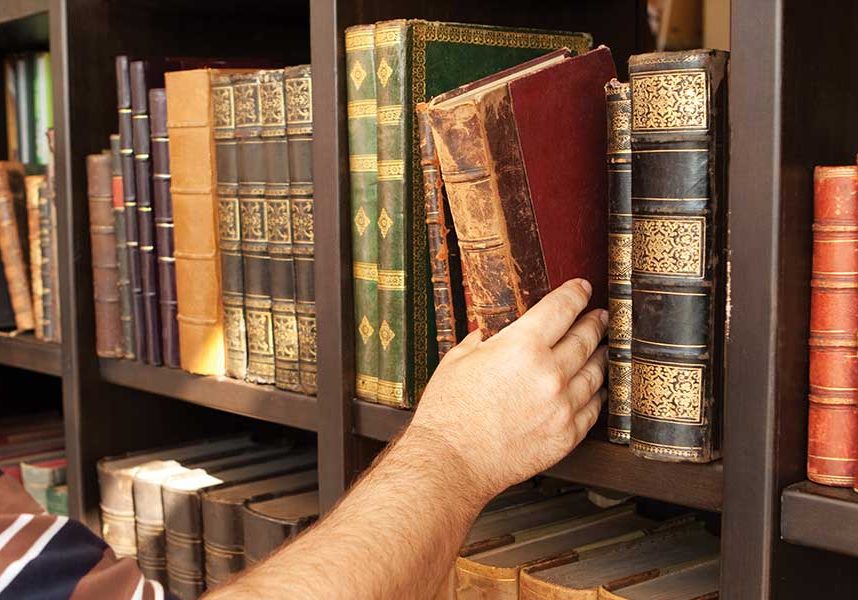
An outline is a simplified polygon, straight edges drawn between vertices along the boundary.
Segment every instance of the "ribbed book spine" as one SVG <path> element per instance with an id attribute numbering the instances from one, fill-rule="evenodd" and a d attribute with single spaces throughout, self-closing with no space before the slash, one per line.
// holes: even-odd
<path id="1" fill-rule="evenodd" d="M 267 249 L 269 261 L 271 309 L 274 339 L 274 382 L 278 387 L 292 391 L 302 392 L 299 365 L 298 332 L 295 301 L 295 270 L 292 241 L 290 191 L 289 149 L 286 131 L 286 100 L 284 84 L 284 72 L 280 70 L 269 70 L 260 75 L 261 92 L 265 100 L 262 106 L 262 137 L 266 171 L 265 200 L 267 228 Z"/>
<path id="2" fill-rule="evenodd" d="M 244 314 L 246 330 L 248 360 L 247 364 L 246 379 L 251 382 L 265 384 L 274 383 L 274 346 L 272 322 L 267 217 L 265 194 L 267 173 L 263 142 L 261 138 L 262 120 L 262 100 L 259 74 L 233 75 L 232 80 L 235 110 L 235 133 L 238 144 L 238 195 L 240 212 L 241 246 L 243 265 Z"/>
<path id="3" fill-rule="evenodd" d="M 132 292 L 129 279 L 129 267 L 123 191 L 122 166 L 120 148 L 120 136 L 113 133 L 110 138 L 113 205 L 116 241 L 116 249 L 118 269 L 118 282 L 120 301 L 120 313 L 123 344 L 123 354 L 125 358 L 135 359 L 135 351 L 134 332 L 132 318 Z"/>
<path id="4" fill-rule="evenodd" d="M 314 204 L 312 150 L 313 127 L 311 70 L 309 65 L 286 68 L 284 78 L 287 107 L 287 135 L 289 148 L 291 220 L 296 283 L 296 310 L 298 331 L 300 380 L 303 393 L 315 395 L 317 387 L 317 343 L 314 274 Z"/>
<path id="5" fill-rule="evenodd" d="M 631 268 L 632 236 L 631 180 L 632 176 L 630 135 L 631 101 L 629 85 L 613 80 L 605 86 L 608 119 L 607 126 L 607 159 L 609 212 L 608 217 L 609 232 L 608 243 L 608 303 L 609 317 L 608 338 L 609 352 L 608 375 L 608 439 L 614 443 L 628 444 L 630 436 L 631 416 L 631 345 L 632 329 Z"/>
<path id="6" fill-rule="evenodd" d="M 238 190 L 238 145 L 235 135 L 235 119 L 234 94 L 230 75 L 220 75 L 213 79 L 211 88 L 213 109 L 215 146 L 217 165 L 218 226 L 222 282 L 222 297 L 224 316 L 224 340 L 226 352 L 226 374 L 237 379 L 244 379 L 247 372 L 247 345 L 243 290 L 243 263 L 241 253 L 241 229 Z"/>
<path id="7" fill-rule="evenodd" d="M 631 143 L 632 149 L 632 397 L 631 450 L 640 456 L 667 461 L 708 462 L 720 456 L 720 414 L 723 395 L 724 336 L 726 317 L 726 236 L 727 52 L 709 50 L 637 55 L 629 60 L 632 101 Z"/>
<path id="8" fill-rule="evenodd" d="M 376 67 L 374 57 L 374 39 L 375 25 L 360 25 L 349 28 L 345 35 L 347 81 L 350 189 L 351 193 L 351 226 L 352 236 L 355 337 L 356 396 L 364 400 L 377 401 L 379 356 L 378 279 L 378 244 L 377 131 Z"/>
<path id="9" fill-rule="evenodd" d="M 852 488 L 858 463 L 858 166 L 827 167 L 819 166 L 814 171 L 814 210 L 810 324 L 808 450 L 807 473 L 810 480 L 821 484 Z"/>

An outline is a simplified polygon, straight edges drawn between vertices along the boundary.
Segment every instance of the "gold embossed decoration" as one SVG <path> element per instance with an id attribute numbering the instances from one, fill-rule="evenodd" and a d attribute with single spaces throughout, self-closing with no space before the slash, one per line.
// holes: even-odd
<path id="1" fill-rule="evenodd" d="M 383 207 L 380 212 L 378 220 L 379 231 L 384 239 L 387 235 L 394 223 L 387 210 Z"/>
<path id="2" fill-rule="evenodd" d="M 704 278 L 705 227 L 705 217 L 678 217 L 664 218 L 636 216 L 633 221 L 632 267 L 634 272 L 676 277 Z"/>
<path id="3" fill-rule="evenodd" d="M 367 73 L 363 66 L 359 60 L 355 60 L 349 75 L 351 79 L 355 86 L 355 90 L 359 90 L 362 84 L 366 77 Z"/>
<path id="4" fill-rule="evenodd" d="M 213 113 L 213 126 L 215 129 L 224 128 L 234 128 L 233 95 L 232 86 L 224 86 L 212 87 L 211 93 Z"/>
<path id="5" fill-rule="evenodd" d="M 312 123 L 312 100 L 311 89 L 312 85 L 310 77 L 295 77 L 284 80 L 287 99 L 287 121 L 291 124 L 307 124 Z"/>
<path id="6" fill-rule="evenodd" d="M 273 77 L 274 73 L 261 82 L 259 90 L 260 95 L 261 117 L 262 124 L 266 126 L 285 126 L 285 104 L 282 80 Z"/>
<path id="7" fill-rule="evenodd" d="M 297 320 L 294 315 L 276 315 L 273 324 L 276 358 L 288 361 L 298 361 L 298 354 Z"/>
<path id="8" fill-rule="evenodd" d="M 379 338 L 381 343 L 384 350 L 387 350 L 390 344 L 395 337 L 395 333 L 387 321 L 388 320 L 383 320 L 379 329 Z"/>
<path id="9" fill-rule="evenodd" d="M 243 199 L 240 204 L 241 210 L 241 219 L 243 238 L 247 241 L 267 241 L 267 235 L 265 217 L 265 202 L 248 200 Z"/>
<path id="10" fill-rule="evenodd" d="M 313 199 L 292 198 L 292 219 L 294 235 L 294 241 L 297 243 L 312 243 L 314 239 L 313 206 Z"/>
<path id="11" fill-rule="evenodd" d="M 258 80 L 248 83 L 237 84 L 233 85 L 234 95 L 235 126 L 238 127 L 260 124 L 259 95 L 259 89 Z"/>
<path id="12" fill-rule="evenodd" d="M 609 325 L 608 329 L 609 345 L 615 348 L 630 348 L 632 336 L 632 300 L 628 299 L 609 297 Z"/>
<path id="13" fill-rule="evenodd" d="M 267 208 L 268 228 L 269 241 L 276 242 L 290 243 L 292 239 L 291 232 L 291 227 L 290 204 L 288 200 L 275 200 L 269 199 L 266 203 Z"/>
<path id="14" fill-rule="evenodd" d="M 702 69 L 675 70 L 674 71 L 633 73 L 631 77 L 632 97 L 632 131 L 685 130 L 705 130 L 708 126 L 708 89 L 706 72 Z"/>
<path id="15" fill-rule="evenodd" d="M 626 416 L 631 414 L 632 367 L 630 363 L 623 362 L 609 361 L 608 368 L 609 393 L 608 412 L 613 415 Z"/>
<path id="16" fill-rule="evenodd" d="M 226 340 L 227 350 L 233 352 L 244 353 L 245 326 L 244 313 L 242 307 L 224 306 L 224 328 L 226 332 Z"/>
<path id="17" fill-rule="evenodd" d="M 358 329 L 360 335 L 365 346 L 374 333 L 374 329 L 370 323 L 366 315 L 364 315 L 361 320 Z"/>
<path id="18" fill-rule="evenodd" d="M 664 421 L 698 424 L 702 423 L 703 397 L 703 367 L 697 365 L 663 364 L 632 359 L 632 408 L 635 414 Z"/>
<path id="19" fill-rule="evenodd" d="M 272 338 L 272 329 L 271 316 L 270 312 L 262 311 L 253 311 L 247 310 L 245 316 L 247 332 L 247 342 L 249 351 L 254 353 L 265 354 L 271 354 L 273 341 Z"/>
<path id="20" fill-rule="evenodd" d="M 389 80 L 393 72 L 385 57 L 382 57 L 377 68 L 376 75 L 377 73 L 378 80 L 382 87 L 386 87 Z"/>
<path id="21" fill-rule="evenodd" d="M 608 121 L 609 121 L 607 154 L 630 153 L 631 149 L 630 133 L 631 111 L 631 100 L 612 100 L 607 102 Z"/>
<path id="22" fill-rule="evenodd" d="M 363 206 L 360 206 L 354 217 L 354 221 L 359 237 L 363 236 L 369 226 L 371 222 L 365 211 Z"/>
<path id="23" fill-rule="evenodd" d="M 632 256 L 632 234 L 626 233 L 610 233 L 608 239 L 608 273 L 609 279 L 613 281 L 624 282 L 630 281 L 632 268 L 631 258 Z"/>
<path id="24" fill-rule="evenodd" d="M 218 203 L 219 205 L 219 215 L 218 222 L 220 239 L 228 241 L 237 241 L 240 239 L 238 211 L 238 202 L 236 198 L 228 199 L 221 198 Z"/>
<path id="25" fill-rule="evenodd" d="M 300 360 L 303 362 L 315 363 L 317 358 L 317 340 L 316 321 L 315 316 L 300 316 L 298 319 L 298 333 Z"/>

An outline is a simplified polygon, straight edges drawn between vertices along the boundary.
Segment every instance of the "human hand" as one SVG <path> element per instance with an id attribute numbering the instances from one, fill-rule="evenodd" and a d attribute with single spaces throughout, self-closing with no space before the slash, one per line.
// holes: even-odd
<path id="1" fill-rule="evenodd" d="M 482 341 L 479 331 L 472 333 L 446 355 L 428 384 L 403 440 L 424 435 L 449 447 L 468 468 L 478 495 L 485 501 L 507 488 L 552 466 L 578 445 L 596 421 L 606 394 L 602 386 L 607 359 L 606 348 L 599 346 L 607 327 L 608 313 L 602 309 L 595 309 L 576 319 L 589 301 L 592 289 L 589 283 L 580 279 L 567 282 L 547 295 L 519 319 L 488 340 Z"/>

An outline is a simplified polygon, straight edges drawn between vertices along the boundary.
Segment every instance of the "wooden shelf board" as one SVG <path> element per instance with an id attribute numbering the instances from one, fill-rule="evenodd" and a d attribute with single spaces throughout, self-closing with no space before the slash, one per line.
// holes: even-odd
<path id="1" fill-rule="evenodd" d="M 219 410 L 311 431 L 316 431 L 318 427 L 317 403 L 316 398 L 277 389 L 272 386 L 256 385 L 224 377 L 194 375 L 181 370 L 147 365 L 127 360 L 99 359 L 101 378 L 110 383 L 165 396 Z"/>
<path id="2" fill-rule="evenodd" d="M 49 343 L 37 339 L 31 334 L 24 334 L 16 336 L 0 336 L 0 364 L 50 375 L 61 376 L 62 372 L 61 353 L 61 346 L 56 343 Z"/>
<path id="3" fill-rule="evenodd" d="M 3 5 L 0 9 L 0 24 L 10 22 L 16 20 L 33 16 L 42 13 L 49 12 L 50 0 L 3 0 Z"/>
<path id="4" fill-rule="evenodd" d="M 787 487 L 782 494 L 781 527 L 781 536 L 783 540 L 794 544 L 821 549 L 858 557 L 858 494 L 847 488 L 838 488 L 819 485 L 808 481 L 804 481 Z"/>
<path id="5" fill-rule="evenodd" d="M 720 511 L 722 505 L 723 469 L 720 461 L 703 465 L 684 463 L 670 463 L 647 460 L 633 455 L 626 447 L 595 439 L 587 439 L 573 453 L 547 472 L 551 476 L 586 485 L 598 486 L 705 510 Z M 389 440 L 407 425 L 411 417 L 410 411 L 353 400 L 354 433 L 362 436 L 383 441 Z"/>

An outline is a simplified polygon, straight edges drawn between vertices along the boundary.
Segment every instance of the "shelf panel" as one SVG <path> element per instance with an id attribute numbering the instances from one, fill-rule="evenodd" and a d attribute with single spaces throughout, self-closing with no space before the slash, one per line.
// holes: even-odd
<path id="1" fill-rule="evenodd" d="M 61 352 L 61 346 L 56 343 L 49 343 L 37 339 L 31 334 L 24 334 L 16 336 L 0 336 L 0 365 L 8 366 L 60 377 L 62 373 Z"/>
<path id="2" fill-rule="evenodd" d="M 849 489 L 824 486 L 805 481 L 787 487 L 782 493 L 781 534 L 783 540 L 791 543 L 835 552 L 858 557 L 858 494 Z"/>
<path id="3" fill-rule="evenodd" d="M 626 447 L 599 440 L 587 439 L 573 453 L 547 472 L 551 476 L 586 485 L 603 487 L 705 510 L 720 511 L 722 505 L 723 469 L 720 461 L 703 465 L 684 463 L 670 463 L 647 460 L 633 455 Z M 353 400 L 354 433 L 366 437 L 383 441 L 389 440 L 405 427 L 411 418 L 411 412 L 361 401 Z"/>
<path id="4" fill-rule="evenodd" d="M 256 385 L 224 377 L 194 375 L 181 370 L 142 364 L 133 361 L 110 359 L 99 359 L 101 378 L 110 383 L 161 395 L 219 410 L 312 431 L 316 431 L 318 426 L 317 403 L 316 398 L 277 389 L 272 386 Z"/>
<path id="5" fill-rule="evenodd" d="M 0 24 L 45 13 L 49 11 L 50 0 L 4 0 L 0 9 Z"/>

